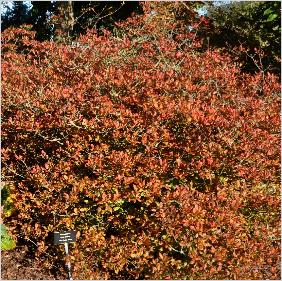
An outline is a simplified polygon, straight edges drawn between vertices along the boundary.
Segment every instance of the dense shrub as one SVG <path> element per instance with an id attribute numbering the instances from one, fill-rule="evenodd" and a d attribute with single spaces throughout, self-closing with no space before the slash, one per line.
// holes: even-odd
<path id="1" fill-rule="evenodd" d="M 11 228 L 19 243 L 31 241 L 37 245 L 34 250 L 38 259 L 43 256 L 48 260 L 42 266 L 51 267 L 57 257 L 49 258 L 52 253 L 60 258 L 58 249 L 47 243 L 48 232 L 56 230 L 75 229 L 79 231 L 78 241 L 70 250 L 75 261 L 73 274 L 76 279 L 262 279 L 276 279 L 280 277 L 279 256 L 280 251 L 279 234 L 280 211 L 279 190 L 280 171 L 279 152 L 279 134 L 280 84 L 275 76 L 268 72 L 262 95 L 256 94 L 261 82 L 261 75 L 242 75 L 230 58 L 215 51 L 200 53 L 193 51 L 193 44 L 199 44 L 192 33 L 178 33 L 177 38 L 159 30 L 154 34 L 151 28 L 153 13 L 129 19 L 130 26 L 123 26 L 127 30 L 123 38 L 115 38 L 109 32 L 99 37 L 93 30 L 80 37 L 75 47 L 49 42 L 40 43 L 33 40 L 30 31 L 6 29 L 2 37 L 2 172 L 5 179 L 13 182 L 14 213 L 3 221 Z"/>

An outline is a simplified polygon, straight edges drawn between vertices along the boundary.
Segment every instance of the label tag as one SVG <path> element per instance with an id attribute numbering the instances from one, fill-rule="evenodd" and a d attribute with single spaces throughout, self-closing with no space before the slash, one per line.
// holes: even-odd
<path id="1" fill-rule="evenodd" d="M 71 230 L 71 231 L 58 232 L 54 232 L 53 241 L 54 245 L 69 243 L 76 242 L 76 231 Z"/>

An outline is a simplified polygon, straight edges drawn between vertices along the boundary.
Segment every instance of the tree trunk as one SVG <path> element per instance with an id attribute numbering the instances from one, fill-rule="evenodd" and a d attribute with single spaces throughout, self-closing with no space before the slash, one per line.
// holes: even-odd
<path id="1" fill-rule="evenodd" d="M 57 1 L 56 4 L 56 12 L 57 16 L 55 25 L 56 31 L 56 35 L 57 33 L 56 39 L 60 41 L 65 41 L 69 43 L 70 43 L 72 35 L 73 35 L 74 20 L 74 16 L 73 5 L 72 1 Z"/>

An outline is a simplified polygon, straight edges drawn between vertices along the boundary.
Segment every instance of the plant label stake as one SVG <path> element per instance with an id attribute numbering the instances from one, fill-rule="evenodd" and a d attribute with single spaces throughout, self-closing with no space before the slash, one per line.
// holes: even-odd
<path id="1" fill-rule="evenodd" d="M 71 266 L 69 252 L 68 244 L 74 242 L 76 242 L 76 231 L 67 231 L 63 232 L 54 232 L 54 237 L 53 235 L 54 240 L 53 241 L 54 245 L 63 244 L 64 244 L 65 251 L 66 257 L 66 267 L 68 274 L 69 281 L 70 280 L 74 280 L 72 279 L 71 270 Z"/>

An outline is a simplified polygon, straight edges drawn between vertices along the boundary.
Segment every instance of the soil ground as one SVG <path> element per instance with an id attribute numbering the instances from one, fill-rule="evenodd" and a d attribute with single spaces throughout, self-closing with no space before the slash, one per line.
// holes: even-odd
<path id="1" fill-rule="evenodd" d="M 40 268 L 40 264 L 43 261 L 37 261 L 29 256 L 28 252 L 27 247 L 19 247 L 14 250 L 10 251 L 1 251 L 1 280 L 63 280 L 67 279 L 66 276 L 61 268 L 53 268 L 48 270 Z"/>

